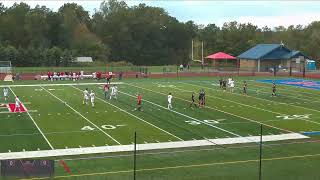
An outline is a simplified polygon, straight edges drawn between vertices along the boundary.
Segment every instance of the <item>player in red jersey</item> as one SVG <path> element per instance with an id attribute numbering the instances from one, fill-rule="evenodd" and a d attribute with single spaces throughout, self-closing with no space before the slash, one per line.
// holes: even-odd
<path id="1" fill-rule="evenodd" d="M 105 99 L 106 99 L 110 98 L 108 97 L 109 95 L 108 96 L 109 92 L 109 86 L 110 85 L 106 84 L 104 86 L 104 91 Z"/>
<path id="2" fill-rule="evenodd" d="M 142 97 L 138 92 L 137 99 L 137 106 L 136 110 L 141 111 L 142 111 L 141 107 L 142 109 Z"/>

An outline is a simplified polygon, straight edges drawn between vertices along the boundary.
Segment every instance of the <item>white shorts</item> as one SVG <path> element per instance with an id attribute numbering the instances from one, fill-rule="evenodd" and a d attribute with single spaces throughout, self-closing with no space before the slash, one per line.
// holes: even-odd
<path id="1" fill-rule="evenodd" d="M 91 98 L 90 101 L 93 102 L 94 102 L 94 98 Z"/>
<path id="2" fill-rule="evenodd" d="M 4 97 L 7 97 L 8 95 L 8 93 L 4 93 Z"/>
<path id="3" fill-rule="evenodd" d="M 15 104 L 16 108 L 19 108 L 21 106 L 19 105 L 21 104 L 17 103 Z"/>
<path id="4" fill-rule="evenodd" d="M 85 100 L 89 100 L 89 97 L 88 96 L 84 96 L 84 98 Z"/>

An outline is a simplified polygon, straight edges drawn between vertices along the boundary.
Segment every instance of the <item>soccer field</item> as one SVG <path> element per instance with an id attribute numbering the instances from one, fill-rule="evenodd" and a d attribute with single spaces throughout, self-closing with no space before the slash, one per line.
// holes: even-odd
<path id="1" fill-rule="evenodd" d="M 117 99 L 105 99 L 102 82 L 90 81 L 68 82 L 64 81 L 44 82 L 32 81 L 3 85 L 9 87 L 9 98 L 6 102 L 1 95 L 0 115 L 1 119 L 0 133 L 0 158 L 47 158 L 56 160 L 56 178 L 119 179 L 132 179 L 132 154 L 135 131 L 137 135 L 138 152 L 137 161 L 137 179 L 258 179 L 260 127 L 263 126 L 263 178 L 268 179 L 315 179 L 320 176 L 315 166 L 320 159 L 317 149 L 320 145 L 318 141 L 320 132 L 320 91 L 317 90 L 278 84 L 276 97 L 271 96 L 272 85 L 249 77 L 235 77 L 236 87 L 233 93 L 219 89 L 218 78 L 202 78 L 158 79 L 133 79 L 112 82 L 118 86 L 119 93 Z M 200 89 L 204 89 L 206 96 L 206 105 L 202 108 L 190 108 L 191 95 L 194 91 L 197 97 Z M 95 107 L 83 104 L 83 91 L 86 87 L 96 93 Z M 25 112 L 18 113 L 12 112 L 15 95 L 19 96 Z M 136 111 L 136 96 L 139 92 L 142 96 L 142 111 Z M 170 92 L 173 96 L 173 110 L 167 110 L 167 97 Z M 248 81 L 248 95 L 242 95 L 242 80 Z"/>

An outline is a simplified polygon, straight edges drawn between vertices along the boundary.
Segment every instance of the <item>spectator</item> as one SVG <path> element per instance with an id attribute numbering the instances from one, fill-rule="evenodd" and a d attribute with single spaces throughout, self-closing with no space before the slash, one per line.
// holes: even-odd
<path id="1" fill-rule="evenodd" d="M 180 71 L 183 71 L 183 65 L 181 64 L 179 68 L 180 68 Z"/>

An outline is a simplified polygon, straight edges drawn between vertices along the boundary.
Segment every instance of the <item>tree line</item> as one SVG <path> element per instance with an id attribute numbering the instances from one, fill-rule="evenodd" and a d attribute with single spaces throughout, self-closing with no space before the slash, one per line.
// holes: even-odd
<path id="1" fill-rule="evenodd" d="M 301 51 L 313 59 L 320 60 L 320 22 L 314 22 L 306 26 L 299 25 L 286 28 L 282 26 L 272 29 L 268 27 L 259 28 L 251 23 L 244 24 L 235 22 L 225 22 L 221 28 L 215 24 L 199 25 L 192 21 L 180 22 L 174 17 L 170 16 L 163 8 L 148 6 L 142 3 L 138 5 L 130 7 L 123 1 L 109 0 L 101 3 L 100 7 L 91 16 L 83 7 L 75 3 L 66 3 L 55 12 L 44 6 L 37 6 L 33 8 L 22 2 L 7 8 L 0 3 L 0 61 L 11 61 L 16 66 L 70 66 L 75 57 L 82 56 L 90 56 L 96 61 L 107 63 L 111 62 L 124 61 L 137 65 L 158 65 L 185 64 L 191 60 L 191 40 L 195 41 L 194 52 L 195 58 L 199 59 L 201 52 L 199 42 L 204 41 L 204 55 L 216 52 L 221 51 L 237 56 L 258 43 L 277 43 L 284 42 L 287 47 Z"/>

